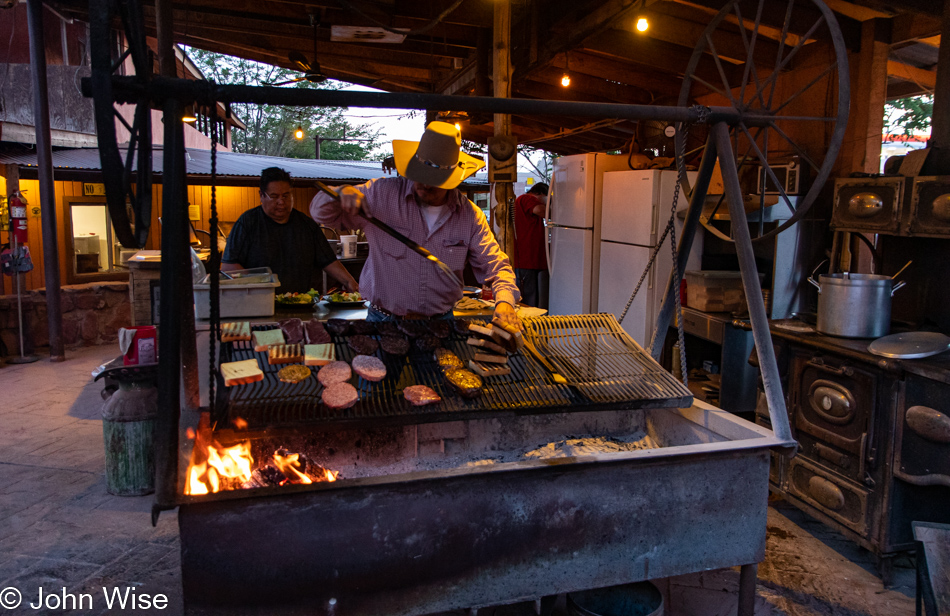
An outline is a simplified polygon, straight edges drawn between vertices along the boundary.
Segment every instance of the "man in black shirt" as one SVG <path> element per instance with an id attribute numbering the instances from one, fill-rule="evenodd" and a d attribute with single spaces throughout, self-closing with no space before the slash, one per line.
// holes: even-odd
<path id="1" fill-rule="evenodd" d="M 230 231 L 221 266 L 222 271 L 268 267 L 277 275 L 280 283 L 277 293 L 295 292 L 302 293 L 318 285 L 316 278 L 323 269 L 349 292 L 358 291 L 358 283 L 338 260 L 318 224 L 308 216 L 293 208 L 293 194 L 289 174 L 281 168 L 273 167 L 262 170 L 260 185 L 261 205 L 243 213 Z"/>

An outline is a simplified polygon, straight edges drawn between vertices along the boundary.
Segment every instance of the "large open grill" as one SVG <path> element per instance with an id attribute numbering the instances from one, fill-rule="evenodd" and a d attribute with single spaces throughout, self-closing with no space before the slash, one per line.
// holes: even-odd
<path id="1" fill-rule="evenodd" d="M 625 333 L 611 314 L 526 318 L 526 336 L 566 379 L 568 384 L 555 384 L 548 369 L 527 353 L 517 353 L 508 358 L 512 374 L 484 379 L 484 391 L 478 398 L 468 399 L 454 393 L 442 377 L 431 351 L 411 350 L 407 356 L 392 357 L 379 350 L 375 354 L 385 362 L 388 376 L 380 383 L 357 379 L 361 399 L 353 408 L 340 411 L 329 409 L 320 402 L 321 385 L 313 376 L 297 384 L 282 383 L 276 374 L 281 366 L 269 366 L 265 352 L 255 352 L 250 342 L 227 343 L 223 355 L 228 361 L 256 358 L 266 375 L 263 381 L 232 388 L 229 403 L 221 405 L 217 414 L 218 424 L 229 424 L 241 417 L 252 428 L 313 422 L 349 424 L 367 422 L 413 423 L 473 419 L 501 413 L 535 413 L 690 406 L 692 398 L 690 391 L 667 372 Z M 430 386 L 442 396 L 441 404 L 421 407 L 411 405 L 402 395 L 403 387 L 417 384 Z M 467 337 L 454 331 L 443 344 L 466 362 L 474 356 L 474 347 L 464 343 Z M 347 336 L 331 335 L 337 358 L 349 362 L 356 354 L 347 343 Z M 273 324 L 254 326 L 261 330 L 278 326 Z"/>

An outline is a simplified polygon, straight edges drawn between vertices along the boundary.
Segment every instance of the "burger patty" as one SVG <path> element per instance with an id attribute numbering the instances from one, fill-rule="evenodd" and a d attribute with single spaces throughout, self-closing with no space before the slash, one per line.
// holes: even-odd
<path id="1" fill-rule="evenodd" d="M 403 392 L 404 398 L 416 406 L 420 406 L 437 403 L 441 401 L 441 397 L 432 389 L 424 385 L 412 385 L 404 388 Z"/>
<path id="2" fill-rule="evenodd" d="M 400 335 L 382 335 L 380 339 L 379 343 L 384 352 L 389 355 L 398 356 L 404 356 L 409 352 L 410 345 L 407 339 Z"/>
<path id="3" fill-rule="evenodd" d="M 391 335 L 402 336 L 402 333 L 395 321 L 383 321 L 376 323 L 377 332 L 381 335 Z"/>
<path id="4" fill-rule="evenodd" d="M 469 334 L 469 320 L 463 319 L 455 319 L 453 323 L 453 328 L 457 333 L 464 336 Z"/>
<path id="5" fill-rule="evenodd" d="M 403 320 L 398 323 L 399 329 L 407 336 L 413 339 L 422 336 L 427 335 L 429 331 L 424 321 L 416 320 Z"/>
<path id="6" fill-rule="evenodd" d="M 307 322 L 305 327 L 307 342 L 309 344 L 327 344 L 331 342 L 331 339 L 322 322 L 316 319 L 312 319 Z"/>
<path id="7" fill-rule="evenodd" d="M 451 325 L 447 319 L 433 319 L 428 322 L 428 327 L 431 334 L 441 339 L 445 339 L 448 338 L 451 332 Z"/>
<path id="8" fill-rule="evenodd" d="M 324 390 L 322 394 L 322 400 L 329 408 L 339 410 L 352 407 L 357 402 L 359 398 L 357 390 L 350 384 L 345 382 L 339 382 L 331 385 Z"/>
<path id="9" fill-rule="evenodd" d="M 343 319 L 329 319 L 326 323 L 325 328 L 332 334 L 338 336 L 344 336 L 350 331 L 350 321 Z"/>
<path id="10" fill-rule="evenodd" d="M 359 376 L 368 381 L 378 382 L 385 378 L 387 371 L 383 362 L 375 356 L 367 355 L 357 355 L 351 362 L 352 368 Z"/>
<path id="11" fill-rule="evenodd" d="M 348 337 L 347 343 L 357 354 L 364 355 L 373 355 L 379 349 L 379 343 L 375 340 L 365 335 L 356 334 Z"/>
<path id="12" fill-rule="evenodd" d="M 414 342 L 414 346 L 419 350 L 425 352 L 430 352 L 442 346 L 441 341 L 439 338 L 433 335 L 428 334 L 417 338 Z"/>
<path id="13" fill-rule="evenodd" d="M 351 329 L 356 334 L 369 336 L 377 333 L 377 328 L 375 323 L 363 320 L 351 321 Z"/>
<path id="14" fill-rule="evenodd" d="M 317 376 L 320 383 L 325 387 L 327 387 L 335 383 L 348 381 L 352 375 L 350 365 L 343 361 L 333 361 L 320 369 Z"/>

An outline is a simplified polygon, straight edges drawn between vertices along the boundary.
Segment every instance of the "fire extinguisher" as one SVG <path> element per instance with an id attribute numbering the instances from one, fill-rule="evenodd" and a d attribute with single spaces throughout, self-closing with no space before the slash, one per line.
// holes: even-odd
<path id="1" fill-rule="evenodd" d="M 28 240 L 27 213 L 28 202 L 18 189 L 10 197 L 9 202 L 11 238 L 18 245 L 26 244 Z"/>

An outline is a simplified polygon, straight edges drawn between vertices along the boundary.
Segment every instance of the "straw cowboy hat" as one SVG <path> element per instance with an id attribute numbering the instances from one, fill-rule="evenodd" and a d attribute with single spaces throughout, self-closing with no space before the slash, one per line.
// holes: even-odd
<path id="1" fill-rule="evenodd" d="M 399 174 L 415 182 L 446 189 L 453 189 L 462 181 L 485 166 L 484 161 L 461 151 L 461 132 L 452 124 L 444 122 L 434 121 L 427 126 L 419 142 L 394 139 L 392 143 L 396 168 Z"/>

